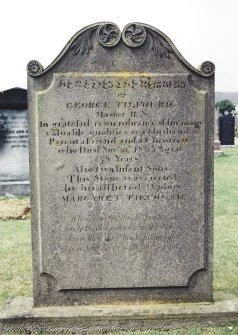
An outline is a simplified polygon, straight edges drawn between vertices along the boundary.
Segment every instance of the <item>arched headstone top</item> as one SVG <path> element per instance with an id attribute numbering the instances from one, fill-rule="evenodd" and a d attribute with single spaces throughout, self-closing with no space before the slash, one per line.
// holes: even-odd
<path id="1" fill-rule="evenodd" d="M 94 57 L 96 48 L 97 57 L 100 53 L 98 48 L 107 49 L 107 54 L 115 53 L 114 49 L 123 56 L 125 52 L 125 47 L 129 49 L 132 57 L 137 55 L 139 48 L 145 52 L 139 56 L 145 59 L 149 59 L 159 66 L 162 59 L 166 60 L 167 66 L 174 67 L 176 62 L 180 62 L 184 67 L 196 74 L 206 77 L 212 76 L 215 71 L 215 65 L 210 61 L 204 61 L 197 69 L 190 64 L 180 53 L 169 37 L 159 30 L 147 24 L 136 22 L 127 24 L 122 31 L 116 24 L 109 22 L 100 22 L 86 27 L 75 34 L 69 41 L 64 48 L 52 63 L 45 69 L 37 60 L 33 60 L 28 63 L 27 68 L 28 74 L 33 77 L 37 77 L 45 74 L 64 59 L 68 57 L 69 70 L 71 65 L 74 70 L 74 62 L 71 58 L 76 58 L 81 62 L 87 62 L 87 58 Z"/>

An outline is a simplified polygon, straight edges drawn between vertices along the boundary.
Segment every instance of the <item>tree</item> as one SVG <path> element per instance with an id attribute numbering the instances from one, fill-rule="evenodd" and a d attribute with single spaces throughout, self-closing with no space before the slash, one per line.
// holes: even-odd
<path id="1" fill-rule="evenodd" d="M 216 103 L 216 107 L 219 111 L 219 113 L 220 111 L 223 115 L 226 110 L 229 114 L 230 113 L 235 110 L 235 106 L 236 107 L 231 101 L 226 99 L 227 100 L 222 100 Z"/>

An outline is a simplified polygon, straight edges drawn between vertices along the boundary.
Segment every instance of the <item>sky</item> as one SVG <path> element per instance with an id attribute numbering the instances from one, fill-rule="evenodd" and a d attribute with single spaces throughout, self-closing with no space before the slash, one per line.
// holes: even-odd
<path id="1" fill-rule="evenodd" d="M 238 91 L 238 0 L 116 0 L 57 0 L 2 0 L 0 8 L 1 12 L 0 27 L 1 54 L 0 63 L 0 91 L 15 87 L 27 88 L 26 66 L 29 61 L 35 59 L 39 61 L 45 68 L 53 61 L 73 35 L 87 25 L 103 21 L 110 21 L 116 23 L 122 30 L 127 23 L 134 22 L 142 22 L 156 27 L 169 37 L 186 60 L 196 68 L 204 61 L 209 60 L 216 65 L 216 91 Z"/>

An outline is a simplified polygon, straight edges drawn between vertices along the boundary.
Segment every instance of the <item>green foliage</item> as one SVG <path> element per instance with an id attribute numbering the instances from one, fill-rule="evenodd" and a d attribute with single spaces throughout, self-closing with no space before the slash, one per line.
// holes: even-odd
<path id="1" fill-rule="evenodd" d="M 236 107 L 231 101 L 226 99 L 227 100 L 222 100 L 216 103 L 216 107 L 222 114 L 226 111 L 230 113 L 235 110 L 235 106 Z"/>

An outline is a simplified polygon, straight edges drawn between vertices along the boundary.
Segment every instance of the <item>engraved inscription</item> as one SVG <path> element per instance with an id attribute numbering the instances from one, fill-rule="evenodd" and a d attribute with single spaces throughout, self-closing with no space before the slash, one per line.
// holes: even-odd
<path id="1" fill-rule="evenodd" d="M 28 124 L 27 111 L 19 112 L 12 111 L 5 110 L 7 111 L 0 111 L 0 148 L 4 149 L 5 148 L 9 149 L 20 148 L 28 148 Z"/>
<path id="2" fill-rule="evenodd" d="M 56 75 L 50 89 L 37 95 L 39 110 L 37 123 L 41 144 L 39 153 L 46 152 L 46 158 L 41 160 L 41 174 L 47 168 L 53 177 L 54 191 L 41 177 L 44 196 L 41 201 L 47 209 L 42 215 L 42 233 L 45 239 L 51 240 L 42 251 L 42 267 L 43 271 L 57 278 L 56 262 L 61 264 L 61 281 L 58 286 L 62 289 L 136 287 L 177 286 L 186 286 L 190 275 L 195 271 L 204 267 L 204 212 L 193 215 L 197 206 L 203 209 L 204 197 L 203 177 L 205 156 L 204 150 L 205 132 L 205 92 L 200 92 L 192 87 L 186 75 L 154 75 L 146 76 L 135 73 L 110 73 L 112 74 Z M 134 268 L 135 256 L 141 264 L 141 268 Z M 48 217 L 52 218 L 51 225 L 44 224 Z M 151 269 L 144 266 L 150 258 Z M 193 103 L 187 104 L 188 93 Z M 192 195 L 191 185 L 197 185 Z M 186 228 L 189 220 L 191 231 Z M 54 99 L 48 99 L 48 95 L 53 95 Z M 61 208 L 56 213 L 54 207 Z M 45 255 L 51 255 L 49 261 Z M 119 259 L 125 259 L 122 265 Z M 188 248 L 193 243 L 194 249 Z"/>
<path id="3" fill-rule="evenodd" d="M 29 176 L 29 168 L 28 163 L 29 159 L 28 152 L 28 114 L 27 110 L 17 110 L 19 111 L 5 109 L 0 111 L 0 180 L 5 182 L 16 180 L 28 180 Z"/>

